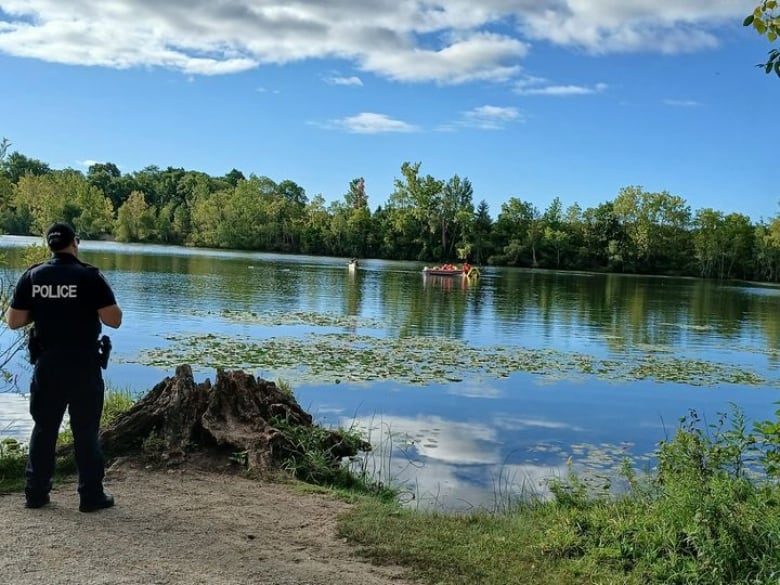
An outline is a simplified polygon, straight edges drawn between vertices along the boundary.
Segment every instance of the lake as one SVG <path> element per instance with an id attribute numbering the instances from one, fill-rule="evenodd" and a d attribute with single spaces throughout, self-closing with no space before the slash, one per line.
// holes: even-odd
<path id="1" fill-rule="evenodd" d="M 679 419 L 692 408 L 712 422 L 735 403 L 751 421 L 773 418 L 780 391 L 780 287 L 670 278 L 485 268 L 479 281 L 421 275 L 422 263 L 364 260 L 353 274 L 347 268 L 347 259 L 281 255 L 100 242 L 81 242 L 81 258 L 100 267 L 115 290 L 125 315 L 123 327 L 111 333 L 114 349 L 106 381 L 140 396 L 174 370 L 177 363 L 192 363 L 198 380 L 214 376 L 216 366 L 241 367 L 265 379 L 289 381 L 300 404 L 323 425 L 360 428 L 376 447 L 364 464 L 382 480 L 404 485 L 404 499 L 411 505 L 457 511 L 480 506 L 495 508 L 520 495 L 546 494 L 545 480 L 566 475 L 568 466 L 599 478 L 627 456 L 640 468 L 651 464 L 655 444 L 673 434 Z M 20 359 L 12 364 L 20 392 L 0 393 L 0 433 L 24 439 L 29 432 L 25 393 L 29 382 L 29 367 Z M 15 279 L 22 271 L 21 249 L 39 239 L 2 235 L 0 245 L 6 264 L 6 278 Z M 5 330 L 0 343 L 8 343 L 14 335 Z"/>

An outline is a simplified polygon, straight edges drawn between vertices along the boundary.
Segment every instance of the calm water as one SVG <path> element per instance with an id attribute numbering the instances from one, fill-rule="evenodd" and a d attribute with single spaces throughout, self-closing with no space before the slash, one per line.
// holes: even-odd
<path id="1" fill-rule="evenodd" d="M 369 430 L 378 452 L 368 462 L 385 479 L 405 482 L 418 504 L 455 509 L 492 505 L 496 499 L 530 490 L 543 491 L 543 478 L 565 474 L 567 457 L 585 469 L 597 469 L 628 453 L 640 464 L 691 407 L 713 420 L 733 402 L 752 420 L 771 418 L 780 397 L 780 288 L 726 285 L 687 279 L 561 273 L 487 268 L 477 284 L 467 285 L 459 279 L 422 279 L 420 263 L 363 261 L 357 273 L 349 275 L 345 259 L 229 252 L 83 241 L 80 252 L 85 261 L 98 265 L 112 284 L 125 313 L 124 327 L 111 333 L 116 357 L 105 376 L 112 385 L 130 389 L 139 396 L 174 370 L 137 364 L 140 351 L 168 346 L 169 334 L 237 335 L 260 340 L 336 332 L 366 334 L 360 327 L 241 323 L 219 314 L 223 311 L 320 314 L 358 317 L 358 323 L 375 323 L 369 334 L 386 339 L 417 337 L 460 340 L 475 348 L 518 348 L 554 350 L 627 365 L 649 354 L 668 359 L 691 359 L 743 368 L 767 380 L 758 386 L 719 382 L 701 385 L 598 375 L 546 375 L 510 371 L 506 377 L 461 375 L 462 382 L 410 384 L 389 380 L 360 384 L 332 377 L 291 379 L 298 401 L 324 425 L 356 425 Z M 17 393 L 0 394 L 0 433 L 26 438 L 29 428 L 24 395 Z M 20 246 L 37 243 L 37 239 L 3 236 L 0 243 L 12 279 L 21 272 Z M 14 366 L 19 388 L 26 391 L 30 371 L 21 361 Z M 270 367 L 255 374 L 276 380 L 280 373 Z M 196 369 L 199 379 L 215 375 L 212 369 Z"/>

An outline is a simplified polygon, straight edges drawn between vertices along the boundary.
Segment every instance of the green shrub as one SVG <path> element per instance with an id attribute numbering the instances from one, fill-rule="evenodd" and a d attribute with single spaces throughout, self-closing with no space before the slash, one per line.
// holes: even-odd
<path id="1" fill-rule="evenodd" d="M 105 395 L 103 411 L 101 419 L 101 427 L 105 427 L 120 415 L 130 409 L 134 403 L 134 400 L 129 389 L 121 389 L 109 388 Z"/>
<path id="2" fill-rule="evenodd" d="M 5 438 L 0 441 L 0 491 L 17 491 L 23 488 L 24 484 L 24 472 L 27 455 L 26 447 L 14 438 Z"/>
<path id="3" fill-rule="evenodd" d="M 333 431 L 317 425 L 307 426 L 289 424 L 283 417 L 274 417 L 268 422 L 282 432 L 292 442 L 293 447 L 283 464 L 283 468 L 302 481 L 318 485 L 373 493 L 390 494 L 389 490 L 351 472 L 347 463 L 335 458 L 330 446 Z M 359 452 L 364 440 L 357 431 L 339 428 L 338 432 L 342 442 L 352 447 L 354 451 Z"/>
<path id="4" fill-rule="evenodd" d="M 707 424 L 693 411 L 683 418 L 672 440 L 660 442 L 657 452 L 658 467 L 655 474 L 642 483 L 626 465 L 623 470 L 631 492 L 610 500 L 587 498 L 576 475 L 553 487 L 556 503 L 564 512 L 545 545 L 546 554 L 567 558 L 577 557 L 583 564 L 609 565 L 645 582 L 674 584 L 775 583 L 780 566 L 780 489 L 761 477 L 762 443 L 749 432 L 743 414 L 733 405 L 731 416 L 722 413 L 714 424 Z"/>

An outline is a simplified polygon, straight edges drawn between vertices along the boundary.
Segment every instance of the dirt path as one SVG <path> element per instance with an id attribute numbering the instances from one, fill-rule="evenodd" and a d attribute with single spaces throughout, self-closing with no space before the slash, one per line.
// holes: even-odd
<path id="1" fill-rule="evenodd" d="M 374 566 L 356 556 L 354 550 L 335 536 L 336 517 L 349 506 L 327 496 L 296 493 L 291 485 L 253 481 L 233 476 L 178 470 L 170 472 L 145 470 L 136 465 L 126 464 L 108 472 L 106 488 L 116 496 L 117 507 L 92 514 L 79 513 L 75 484 L 56 486 L 50 505 L 38 510 L 25 510 L 22 494 L 0 495 L 0 584 L 17 585 L 128 585 L 398 585 L 411 583 L 400 568 Z"/>

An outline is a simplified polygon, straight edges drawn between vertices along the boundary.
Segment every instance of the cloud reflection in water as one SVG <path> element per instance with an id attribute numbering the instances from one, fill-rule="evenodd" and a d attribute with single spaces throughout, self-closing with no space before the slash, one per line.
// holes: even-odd
<path id="1" fill-rule="evenodd" d="M 480 423 L 447 420 L 439 416 L 383 416 L 379 417 L 366 417 L 345 421 L 366 435 L 374 449 L 362 463 L 369 474 L 386 484 L 399 485 L 409 494 L 408 504 L 422 508 L 442 508 L 452 512 L 477 508 L 498 509 L 522 497 L 534 496 L 544 498 L 550 495 L 546 480 L 556 477 L 561 479 L 568 473 L 564 462 L 552 465 L 531 462 L 509 463 L 502 452 L 497 425 L 493 427 Z M 558 422 L 526 421 L 526 426 L 546 425 L 556 429 Z M 507 419 L 501 423 L 505 425 L 512 419 Z"/>

